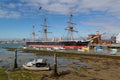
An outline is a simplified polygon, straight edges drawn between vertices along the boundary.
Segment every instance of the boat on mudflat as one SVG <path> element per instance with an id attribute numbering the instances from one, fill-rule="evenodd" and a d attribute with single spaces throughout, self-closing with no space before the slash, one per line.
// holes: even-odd
<path id="1" fill-rule="evenodd" d="M 34 60 L 26 63 L 22 65 L 24 69 L 29 70 L 39 71 L 43 71 L 50 70 L 50 66 L 46 61 L 46 59 L 34 59 Z"/>

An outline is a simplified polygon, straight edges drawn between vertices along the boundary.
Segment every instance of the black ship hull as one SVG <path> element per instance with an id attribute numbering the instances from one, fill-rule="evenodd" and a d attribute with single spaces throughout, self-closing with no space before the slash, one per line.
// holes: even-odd
<path id="1" fill-rule="evenodd" d="M 88 47 L 89 41 L 81 42 L 83 41 L 61 41 L 59 42 L 26 42 L 26 45 L 29 47 L 44 48 L 56 48 L 61 49 L 59 48 L 72 49 L 78 49 L 86 47 Z"/>

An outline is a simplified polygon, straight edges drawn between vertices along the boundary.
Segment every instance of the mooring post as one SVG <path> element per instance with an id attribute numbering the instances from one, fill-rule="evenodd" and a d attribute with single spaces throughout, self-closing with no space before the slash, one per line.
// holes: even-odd
<path id="1" fill-rule="evenodd" d="M 14 69 L 17 68 L 18 68 L 17 61 L 17 49 L 15 50 L 14 59 Z"/>
<path id="2" fill-rule="evenodd" d="M 57 67 L 57 53 L 55 53 L 54 56 L 54 65 L 53 74 L 54 76 L 58 76 Z"/>

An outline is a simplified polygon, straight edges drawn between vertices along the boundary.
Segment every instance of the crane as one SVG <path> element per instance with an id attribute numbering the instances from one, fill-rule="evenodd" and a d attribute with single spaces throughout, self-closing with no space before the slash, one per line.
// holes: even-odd
<path id="1" fill-rule="evenodd" d="M 99 45 L 101 42 L 100 36 L 106 34 L 105 32 L 101 34 L 99 34 L 99 31 L 96 31 L 96 35 L 93 37 L 87 40 L 87 41 L 91 41 L 91 42 L 95 39 L 97 39 Z"/>

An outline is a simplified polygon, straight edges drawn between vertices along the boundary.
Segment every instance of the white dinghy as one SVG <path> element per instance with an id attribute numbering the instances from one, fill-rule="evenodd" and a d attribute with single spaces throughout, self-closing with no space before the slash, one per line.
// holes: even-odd
<path id="1" fill-rule="evenodd" d="M 23 68 L 29 70 L 36 70 L 34 71 L 43 70 L 50 70 L 50 66 L 47 62 L 46 64 L 46 59 L 34 59 L 33 61 L 23 64 Z"/>

